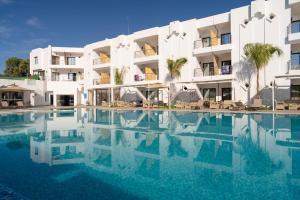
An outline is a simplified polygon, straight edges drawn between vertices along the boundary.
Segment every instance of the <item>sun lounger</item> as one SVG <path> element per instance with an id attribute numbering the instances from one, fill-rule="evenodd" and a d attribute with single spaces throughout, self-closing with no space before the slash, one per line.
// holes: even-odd
<path id="1" fill-rule="evenodd" d="M 19 108 L 24 107 L 24 105 L 23 101 L 17 101 L 17 103 L 16 101 L 17 107 L 21 107 Z"/>
<path id="2" fill-rule="evenodd" d="M 241 102 L 240 101 L 238 102 L 233 102 L 233 103 L 230 107 L 229 109 L 232 110 L 244 110 L 245 109 L 245 105 Z"/>
<path id="3" fill-rule="evenodd" d="M 192 102 L 190 103 L 191 109 L 203 109 L 204 105 L 204 101 L 200 100 L 197 102 Z"/>
<path id="4" fill-rule="evenodd" d="M 1 107 L 4 108 L 8 108 L 9 106 L 7 101 L 1 101 Z"/>
<path id="5" fill-rule="evenodd" d="M 150 102 L 146 101 L 143 101 L 143 108 L 147 108 L 152 107 Z"/>
<path id="6" fill-rule="evenodd" d="M 191 102 L 183 102 L 184 106 L 184 109 L 191 109 Z"/>
<path id="7" fill-rule="evenodd" d="M 209 108 L 212 109 L 219 109 L 220 107 L 220 103 L 218 102 L 211 101 L 213 102 L 210 102 Z"/>
<path id="8" fill-rule="evenodd" d="M 287 105 L 285 102 L 281 101 L 277 101 L 276 104 L 276 110 L 285 110 L 285 109 Z"/>
<path id="9" fill-rule="evenodd" d="M 258 109 L 262 107 L 262 99 L 254 99 L 253 102 L 254 103 L 247 108 L 251 109 Z"/>
<path id="10" fill-rule="evenodd" d="M 109 103 L 105 101 L 102 101 L 101 106 L 105 107 L 109 107 Z"/>
<path id="11" fill-rule="evenodd" d="M 223 109 L 228 109 L 233 105 L 233 101 L 231 100 L 224 100 L 223 105 L 222 104 Z"/>
<path id="12" fill-rule="evenodd" d="M 289 103 L 288 105 L 288 109 L 291 110 L 296 110 L 300 109 L 300 104 L 296 103 Z"/>
<path id="13" fill-rule="evenodd" d="M 179 109 L 184 109 L 184 103 L 180 101 L 177 101 L 175 105 L 176 108 Z"/>

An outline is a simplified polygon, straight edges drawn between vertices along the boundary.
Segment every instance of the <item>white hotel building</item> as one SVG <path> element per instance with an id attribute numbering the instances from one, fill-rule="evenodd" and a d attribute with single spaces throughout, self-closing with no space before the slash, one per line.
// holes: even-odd
<path id="1" fill-rule="evenodd" d="M 176 20 L 165 26 L 148 29 L 89 44 L 81 48 L 55 47 L 49 46 L 32 50 L 30 57 L 30 66 L 31 74 L 38 74 L 44 82 L 46 103 L 54 105 L 100 105 L 105 101 L 113 101 L 119 99 L 140 102 L 148 98 L 167 103 L 170 91 L 172 102 L 184 98 L 192 101 L 199 99 L 220 101 L 230 99 L 247 103 L 251 102 L 256 93 L 256 71 L 246 60 L 243 50 L 244 45 L 248 43 L 269 43 L 282 49 L 284 53 L 281 57 L 274 56 L 267 66 L 260 71 L 260 89 L 265 105 L 271 105 L 272 89 L 271 84 L 274 80 L 276 84 L 275 95 L 276 100 L 300 99 L 300 0 L 254 0 L 250 5 L 230 10 L 229 12 L 200 19 L 193 19 L 181 22 Z M 180 79 L 170 80 L 166 59 L 176 59 L 182 57 L 187 58 L 188 62 L 182 67 Z M 116 85 L 114 77 L 116 69 L 125 70 L 122 85 Z"/>

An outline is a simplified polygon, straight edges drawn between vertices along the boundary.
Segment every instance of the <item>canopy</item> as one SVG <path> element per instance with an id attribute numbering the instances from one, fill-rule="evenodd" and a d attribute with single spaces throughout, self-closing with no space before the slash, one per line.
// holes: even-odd
<path id="1" fill-rule="evenodd" d="M 13 85 L 1 86 L 0 87 L 0 92 L 20 92 L 33 91 L 33 90 L 21 87 L 15 84 L 11 84 Z"/>
<path id="2" fill-rule="evenodd" d="M 139 86 L 136 87 L 140 87 L 148 89 L 157 89 L 164 88 L 168 88 L 168 86 L 158 83 L 154 83 L 156 84 L 147 84 Z"/>

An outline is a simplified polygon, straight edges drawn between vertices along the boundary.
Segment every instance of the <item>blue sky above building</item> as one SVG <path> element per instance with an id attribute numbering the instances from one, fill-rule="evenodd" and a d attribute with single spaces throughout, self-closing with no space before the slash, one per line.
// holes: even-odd
<path id="1" fill-rule="evenodd" d="M 153 0 L 149 1 L 139 0 L 110 0 L 108 1 L 96 0 L 0 0 L 0 73 L 3 69 L 7 58 L 13 56 L 28 58 L 31 49 L 39 47 L 45 47 L 49 44 L 56 46 L 69 46 L 80 47 L 86 44 L 128 33 L 128 23 L 130 33 L 148 28 L 167 25 L 169 22 L 177 20 L 181 21 L 196 18 L 201 18 L 212 15 L 230 11 L 230 9 L 242 6 L 249 4 L 251 0 L 226 1 L 222 0 L 186 0 L 182 1 L 166 0 Z"/>

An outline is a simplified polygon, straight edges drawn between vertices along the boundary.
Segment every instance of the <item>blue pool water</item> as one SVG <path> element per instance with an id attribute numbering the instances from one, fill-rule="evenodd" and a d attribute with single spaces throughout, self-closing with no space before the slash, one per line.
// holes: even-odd
<path id="1" fill-rule="evenodd" d="M 246 114 L 204 113 L 157 111 L 115 111 L 88 109 L 43 112 L 35 112 L 20 114 L 0 114 L 0 199 L 103 199 L 253 199 L 300 199 L 300 115 Z"/>

